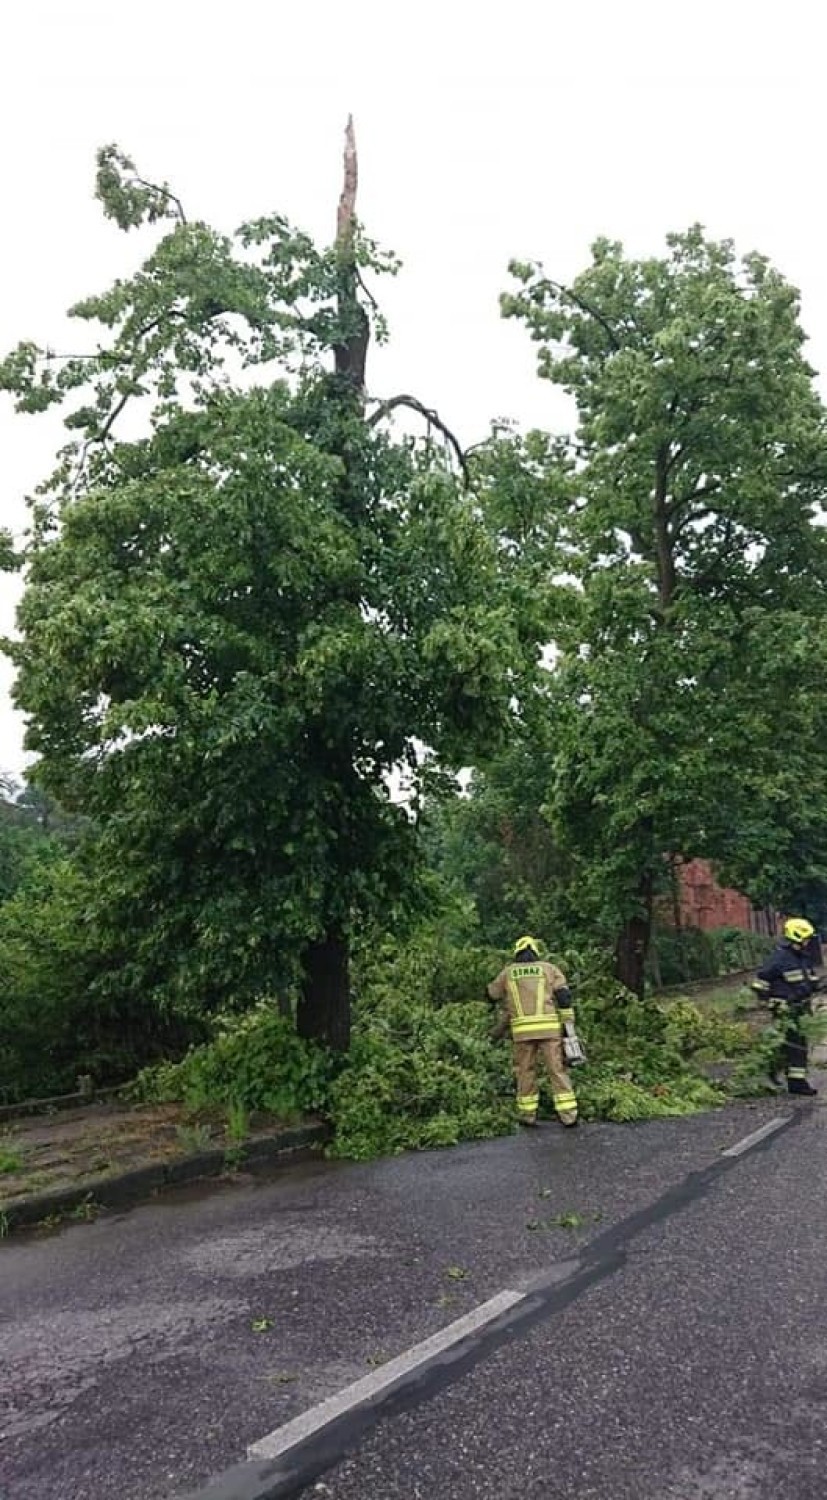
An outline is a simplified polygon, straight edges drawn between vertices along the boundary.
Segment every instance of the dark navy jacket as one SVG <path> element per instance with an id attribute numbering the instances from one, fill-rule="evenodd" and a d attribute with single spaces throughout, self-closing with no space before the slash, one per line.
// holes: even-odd
<path id="1" fill-rule="evenodd" d="M 809 1007 L 808 1003 L 817 986 L 815 976 L 804 952 L 796 948 L 786 940 L 782 940 L 762 966 L 758 969 L 753 988 L 767 1000 L 781 1000 L 801 1008 Z"/>

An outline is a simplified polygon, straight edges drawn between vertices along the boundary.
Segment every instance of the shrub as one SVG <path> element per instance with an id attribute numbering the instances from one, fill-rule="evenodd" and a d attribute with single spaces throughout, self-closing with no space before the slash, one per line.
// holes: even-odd
<path id="1" fill-rule="evenodd" d="M 103 931 L 95 916 L 95 885 L 87 867 L 78 858 L 62 855 L 34 862 L 16 893 L 0 905 L 0 1102 L 14 1102 L 26 1097 L 45 1097 L 74 1090 L 79 1073 L 90 1074 L 97 1084 L 117 1084 L 134 1076 L 136 1068 L 154 1058 L 177 1052 L 206 1033 L 201 1016 L 181 1012 L 153 992 L 122 994 L 112 982 L 112 970 L 124 961 L 119 935 Z"/>
<path id="2" fill-rule="evenodd" d="M 509 1047 L 488 1040 L 494 1009 L 477 996 L 503 962 L 503 955 L 484 950 L 451 949 L 432 937 L 422 945 L 382 943 L 360 956 L 354 977 L 356 1000 L 351 1050 L 345 1058 L 335 1058 L 297 1036 L 290 1021 L 264 1001 L 244 1016 L 224 1018 L 211 1042 L 191 1049 L 181 1062 L 148 1069 L 138 1079 L 139 1097 L 182 1102 L 192 1109 L 264 1110 L 286 1119 L 314 1109 L 330 1117 L 334 1131 L 331 1155 L 362 1159 L 508 1133 L 515 1125 L 514 1088 Z M 557 957 L 575 989 L 580 1027 L 590 1064 L 575 1075 L 583 1118 L 627 1121 L 685 1114 L 723 1103 L 724 1091 L 697 1071 L 701 1059 L 741 1058 L 740 1089 L 759 1063 L 750 1062 L 751 1034 L 746 1026 L 703 1011 L 685 999 L 663 1007 L 639 1000 L 612 979 L 606 954 L 573 951 Z M 552 1108 L 546 1080 L 540 1082 L 549 1114 Z"/>
<path id="3" fill-rule="evenodd" d="M 710 1058 L 732 1058 L 748 1051 L 753 1043 L 753 1033 L 748 1025 L 708 1011 L 703 1011 L 687 999 L 679 999 L 664 1008 L 665 1020 L 664 1035 L 669 1045 L 676 1047 L 684 1058 L 698 1057 L 703 1054 Z"/>
<path id="4" fill-rule="evenodd" d="M 297 1036 L 291 1021 L 280 1015 L 271 1001 L 263 1001 L 242 1016 L 221 1018 L 213 1040 L 192 1048 L 179 1063 L 164 1063 L 142 1071 L 132 1089 L 136 1098 L 158 1102 L 180 1101 L 195 1111 L 218 1106 L 238 1110 L 269 1112 L 287 1121 L 325 1105 L 334 1064 L 330 1055 L 322 1048 Z"/>
<path id="5" fill-rule="evenodd" d="M 706 930 L 690 927 L 679 929 L 664 927 L 655 930 L 647 964 L 647 978 L 650 984 L 669 988 L 678 984 L 716 978 L 736 970 L 756 967 L 773 947 L 776 939 L 766 935 L 730 927 Z"/>
<path id="6" fill-rule="evenodd" d="M 723 927 L 712 931 L 709 936 L 721 955 L 725 971 L 729 972 L 740 969 L 757 967 L 761 962 L 773 949 L 777 940 L 774 936 L 733 928 Z"/>

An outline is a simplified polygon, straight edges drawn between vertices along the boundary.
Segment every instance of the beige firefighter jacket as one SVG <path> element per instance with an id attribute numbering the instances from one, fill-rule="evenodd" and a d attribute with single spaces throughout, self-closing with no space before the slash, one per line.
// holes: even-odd
<path id="1" fill-rule="evenodd" d="M 563 1023 L 574 1020 L 574 1013 L 569 1000 L 566 977 L 554 964 L 537 960 L 527 964 L 508 964 L 487 987 L 490 998 L 503 1004 L 502 1032 L 509 1025 L 514 1041 L 538 1040 L 560 1035 Z M 562 991 L 563 1005 L 558 1004 L 557 997 Z"/>

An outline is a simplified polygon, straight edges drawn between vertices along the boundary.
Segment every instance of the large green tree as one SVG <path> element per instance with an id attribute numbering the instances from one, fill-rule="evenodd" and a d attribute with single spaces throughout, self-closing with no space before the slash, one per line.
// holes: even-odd
<path id="1" fill-rule="evenodd" d="M 522 320 L 539 348 L 539 374 L 562 388 L 576 404 L 577 428 L 572 441 L 541 465 L 523 447 L 499 468 L 495 517 L 504 547 L 520 554 L 526 514 L 547 512 L 542 535 L 530 537 L 530 567 L 545 536 L 546 565 L 573 580 L 570 606 L 554 636 L 557 653 L 531 732 L 548 768 L 546 812 L 573 865 L 579 918 L 607 937 L 615 933 L 618 975 L 640 992 L 654 900 L 668 854 L 706 854 L 754 894 L 776 898 L 800 876 L 802 860 L 822 869 L 827 851 L 827 700 L 822 690 L 827 592 L 827 539 L 819 521 L 827 485 L 826 417 L 806 360 L 796 291 L 759 254 L 738 258 L 730 242 L 712 243 L 697 229 L 669 237 L 666 257 L 635 261 L 616 242 L 598 241 L 589 266 L 567 287 L 549 279 L 537 265 L 513 264 L 518 289 L 504 299 L 505 314 Z"/>
<path id="2" fill-rule="evenodd" d="M 405 900 L 417 867 L 413 818 L 388 789 L 402 767 L 414 810 L 435 752 L 449 765 L 502 737 L 522 650 L 518 617 L 499 601 L 496 551 L 443 446 L 458 447 L 437 416 L 408 395 L 372 401 L 365 386 L 369 337 L 383 331 L 364 278 L 393 266 L 363 235 L 355 218 L 356 154 L 349 128 L 335 244 L 322 251 L 278 215 L 254 220 L 229 237 L 188 218 L 169 188 L 146 183 L 115 147 L 99 153 L 97 196 L 123 229 L 158 222 L 162 235 L 136 274 L 71 309 L 75 317 L 104 329 L 87 356 L 62 360 L 26 343 L 5 359 L 0 378 L 24 412 L 66 402 L 72 440 L 35 503 L 18 642 L 10 646 L 41 785 L 96 821 L 97 922 L 103 945 L 120 956 L 117 983 L 149 1004 L 210 1008 L 299 984 L 299 1030 L 344 1048 L 349 1028 L 348 952 L 354 925 Z M 386 419 L 401 404 L 428 415 L 429 441 L 393 440 Z"/>

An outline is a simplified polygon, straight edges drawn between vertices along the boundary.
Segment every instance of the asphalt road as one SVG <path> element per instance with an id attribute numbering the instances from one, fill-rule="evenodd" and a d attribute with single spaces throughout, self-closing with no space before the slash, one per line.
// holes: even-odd
<path id="1" fill-rule="evenodd" d="M 827 1289 L 827 1116 L 822 1106 L 768 1102 L 715 1114 L 628 1127 L 593 1125 L 567 1134 L 551 1126 L 534 1134 L 363 1166 L 319 1163 L 282 1172 L 277 1178 L 172 1197 L 48 1237 L 0 1243 L 0 1494 L 8 1500 L 172 1500 L 244 1457 L 248 1445 L 508 1286 L 578 1258 L 589 1271 L 498 1340 L 482 1339 L 463 1369 L 422 1382 L 414 1403 L 342 1438 L 346 1451 L 308 1479 L 303 1494 L 335 1500 L 568 1496 L 575 1500 L 822 1499 L 827 1491 L 827 1335 L 820 1330 Z M 722 1163 L 722 1150 L 780 1112 L 795 1121 L 744 1156 Z"/>

